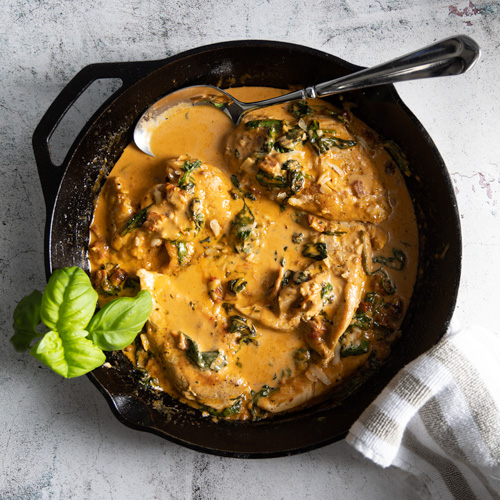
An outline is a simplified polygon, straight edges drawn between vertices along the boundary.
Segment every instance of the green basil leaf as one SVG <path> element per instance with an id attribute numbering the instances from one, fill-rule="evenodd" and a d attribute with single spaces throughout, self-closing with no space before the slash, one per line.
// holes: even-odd
<path id="1" fill-rule="evenodd" d="M 87 373 L 103 364 L 106 359 L 104 353 L 97 347 L 90 340 L 86 338 L 87 334 L 86 330 L 75 330 L 77 331 L 67 332 L 60 336 L 57 332 L 53 331 L 48 332 L 39 342 L 32 347 L 31 354 L 36 358 L 58 374 L 66 378 L 76 377 Z"/>
<path id="2" fill-rule="evenodd" d="M 40 312 L 42 297 L 42 293 L 36 290 L 29 295 L 20 300 L 15 309 L 13 315 L 13 322 L 14 334 L 10 340 L 16 351 L 21 352 L 28 350 L 30 344 L 33 339 L 42 335 L 36 331 L 36 326 L 41 322 Z"/>
<path id="3" fill-rule="evenodd" d="M 81 269 L 77 267 L 66 267 L 54 271 L 48 282 L 41 301 L 41 318 L 50 330 L 60 332 L 74 330 L 83 330 L 87 326 L 95 311 L 98 294 L 92 287 L 88 275 Z"/>
<path id="4" fill-rule="evenodd" d="M 95 345 L 104 350 L 120 350 L 131 344 L 144 325 L 152 309 L 152 297 L 149 291 L 143 290 L 138 293 L 136 297 L 123 297 L 115 299 L 105 305 L 92 319 L 88 325 L 89 338 Z"/>

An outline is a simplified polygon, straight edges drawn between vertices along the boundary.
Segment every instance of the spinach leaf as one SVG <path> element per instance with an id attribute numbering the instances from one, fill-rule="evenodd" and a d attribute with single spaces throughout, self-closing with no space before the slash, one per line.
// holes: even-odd
<path id="1" fill-rule="evenodd" d="M 317 120 L 313 120 L 308 126 L 309 138 L 310 143 L 319 154 L 325 153 L 334 147 L 340 149 L 348 149 L 357 145 L 357 140 L 347 140 L 338 138 L 333 136 L 333 131 L 326 129 L 320 129 L 319 123 Z"/>
<path id="2" fill-rule="evenodd" d="M 55 372 L 63 377 L 70 378 L 82 375 L 102 365 L 106 359 L 104 354 L 101 349 L 94 345 L 92 341 L 86 338 L 87 332 L 83 330 L 70 331 L 66 330 L 64 334 L 53 331 L 48 332 L 39 342 L 32 347 L 31 354 L 37 359 L 49 367 Z"/>
<path id="3" fill-rule="evenodd" d="M 334 147 L 340 149 L 348 149 L 353 147 L 357 145 L 357 140 L 349 140 L 328 136 L 318 136 L 310 139 L 311 143 L 316 150 L 319 154 L 325 153 Z"/>
<path id="4" fill-rule="evenodd" d="M 356 312 L 354 315 L 352 320 L 349 326 L 349 330 L 353 328 L 354 327 L 356 327 L 362 330 L 368 330 L 372 325 L 372 317 L 363 312 Z"/>
<path id="5" fill-rule="evenodd" d="M 181 167 L 182 171 L 184 172 L 180 179 L 179 178 L 178 184 L 179 188 L 184 190 L 189 191 L 193 189 L 195 185 L 190 175 L 192 172 L 201 166 L 201 161 L 197 160 L 193 161 L 187 160 Z"/>
<path id="6" fill-rule="evenodd" d="M 264 152 L 269 153 L 274 149 L 276 139 L 281 131 L 283 127 L 283 121 L 274 119 L 265 119 L 263 120 L 254 120 L 247 122 L 245 126 L 248 129 L 267 128 L 268 132 L 264 143 L 262 148 Z"/>
<path id="7" fill-rule="evenodd" d="M 241 413 L 242 409 L 242 396 L 238 396 L 234 401 L 234 402 L 231 406 L 223 408 L 222 410 L 217 410 L 208 406 L 204 405 L 201 406 L 201 409 L 205 411 L 211 415 L 216 417 L 220 417 L 224 418 L 229 416 L 233 414 Z"/>
<path id="8" fill-rule="evenodd" d="M 286 270 L 281 281 L 281 287 L 284 287 L 288 285 L 293 278 L 295 273 L 291 270 L 289 269 L 287 270 Z"/>
<path id="9" fill-rule="evenodd" d="M 324 260 L 328 255 L 326 243 L 322 242 L 317 242 L 315 243 L 309 243 L 305 244 L 302 253 L 303 256 L 311 258 L 318 261 Z"/>
<path id="10" fill-rule="evenodd" d="M 150 205 L 142 209 L 129 219 L 122 230 L 118 233 L 122 237 L 129 233 L 133 230 L 141 227 L 144 223 L 146 221 L 149 209 L 153 204 Z"/>
<path id="11" fill-rule="evenodd" d="M 396 286 L 385 271 L 382 269 L 379 270 L 380 276 L 381 284 L 383 288 L 388 295 L 394 295 L 396 291 Z"/>
<path id="12" fill-rule="evenodd" d="M 255 327 L 251 321 L 241 316 L 237 315 L 229 316 L 229 333 L 238 333 L 238 342 L 239 344 L 243 343 L 247 344 L 252 342 L 258 345 L 258 342 L 255 340 L 258 336 L 257 331 Z"/>
<path id="13" fill-rule="evenodd" d="M 314 111 L 312 107 L 304 100 L 298 100 L 300 101 L 293 102 L 290 107 L 290 111 L 293 116 L 297 119 L 303 118 L 303 117 L 311 115 Z"/>
<path id="14" fill-rule="evenodd" d="M 95 311 L 98 296 L 96 291 L 92 288 L 88 275 L 81 269 L 77 267 L 66 267 L 55 271 L 50 278 L 42 297 L 40 314 L 42 320 L 49 329 L 59 332 L 75 330 L 83 330 L 87 326 Z"/>
<path id="15" fill-rule="evenodd" d="M 88 325 L 89 339 L 98 347 L 103 350 L 120 350 L 131 344 L 144 325 L 152 309 L 152 299 L 151 294 L 147 291 L 143 290 L 138 293 L 136 297 L 123 297 L 118 300 L 114 300 L 109 302 L 100 310 L 95 314 Z"/>
<path id="16" fill-rule="evenodd" d="M 188 254 L 188 248 L 186 242 L 182 241 L 178 241 L 174 243 L 177 249 L 177 253 L 178 261 L 179 265 L 182 266 L 186 257 Z"/>
<path id="17" fill-rule="evenodd" d="M 13 314 L 13 321 L 14 334 L 10 340 L 16 351 L 21 352 L 27 351 L 32 340 L 41 335 L 36 330 L 36 326 L 41 322 L 40 312 L 42 297 L 42 293 L 36 290 L 29 295 L 23 298 L 17 305 Z"/>
<path id="18" fill-rule="evenodd" d="M 299 170 L 295 169 L 290 169 L 288 172 L 288 183 L 292 194 L 297 194 L 304 186 L 305 181 L 303 173 Z"/>
<path id="19" fill-rule="evenodd" d="M 284 189 L 284 188 L 288 187 L 288 182 L 285 176 L 278 175 L 274 176 L 271 174 L 261 169 L 259 169 L 256 175 L 256 180 L 264 187 L 273 189 L 274 188 Z"/>
<path id="20" fill-rule="evenodd" d="M 358 342 L 354 342 L 348 345 L 342 345 L 340 353 L 340 356 L 343 357 L 356 356 L 368 353 L 370 349 L 370 345 L 368 340 L 363 337 Z"/>
<path id="21" fill-rule="evenodd" d="M 231 224 L 230 234 L 235 251 L 239 253 L 248 253 L 250 249 L 249 241 L 252 231 L 254 231 L 256 226 L 255 218 L 244 200 L 244 205 L 241 211 L 236 215 Z"/>
<path id="22" fill-rule="evenodd" d="M 230 292 L 235 295 L 236 295 L 242 292 L 246 287 L 248 283 L 247 281 L 242 278 L 237 278 L 239 279 L 230 280 L 228 284 Z"/>
<path id="23" fill-rule="evenodd" d="M 185 334 L 181 332 L 187 341 L 188 347 L 186 354 L 187 357 L 191 363 L 202 371 L 211 370 L 217 372 L 219 371 L 227 365 L 227 360 L 225 355 L 217 350 L 201 352 L 198 343 Z"/>
<path id="24" fill-rule="evenodd" d="M 257 405 L 260 398 L 268 396 L 274 392 L 279 388 L 275 387 L 269 387 L 268 385 L 264 385 L 258 392 L 251 391 L 252 399 L 249 409 L 253 420 L 259 420 L 263 411 Z"/>
<path id="25" fill-rule="evenodd" d="M 402 270 L 406 263 L 406 255 L 403 251 L 396 248 L 392 248 L 393 257 L 376 256 L 372 258 L 372 262 L 376 263 L 380 263 L 390 268 L 397 270 Z"/>
<path id="26" fill-rule="evenodd" d="M 260 120 L 252 120 L 246 123 L 245 125 L 247 129 L 267 128 L 270 129 L 274 128 L 275 129 L 282 127 L 283 123 L 281 120 L 273 119 L 262 119 Z"/>

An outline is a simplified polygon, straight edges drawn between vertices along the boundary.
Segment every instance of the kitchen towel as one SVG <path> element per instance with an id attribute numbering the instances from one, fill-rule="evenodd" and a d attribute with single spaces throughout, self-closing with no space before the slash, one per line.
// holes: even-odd
<path id="1" fill-rule="evenodd" d="M 500 499 L 500 336 L 479 326 L 460 327 L 453 322 L 451 327 L 438 344 L 402 369 L 350 429 L 346 441 L 369 459 L 383 467 L 393 466 L 402 470 L 421 498 L 470 500 Z"/>

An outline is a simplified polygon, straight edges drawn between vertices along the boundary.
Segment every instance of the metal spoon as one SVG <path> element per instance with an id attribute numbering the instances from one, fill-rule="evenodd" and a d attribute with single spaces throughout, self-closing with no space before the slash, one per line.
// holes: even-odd
<path id="1" fill-rule="evenodd" d="M 256 102 L 242 102 L 236 99 L 229 93 L 214 86 L 202 85 L 187 87 L 171 93 L 159 100 L 146 111 L 139 120 L 134 131 L 134 140 L 138 148 L 149 155 L 154 156 L 150 148 L 150 140 L 152 133 L 160 122 L 160 118 L 171 108 L 181 103 L 188 103 L 192 105 L 214 103 L 212 99 L 218 99 L 218 106 L 237 124 L 243 115 L 248 111 L 290 101 L 326 96 L 372 86 L 424 78 L 462 74 L 471 69 L 481 54 L 477 43 L 466 35 L 458 35 L 443 40 L 388 62 L 347 75 L 339 78 L 285 94 L 274 98 Z"/>

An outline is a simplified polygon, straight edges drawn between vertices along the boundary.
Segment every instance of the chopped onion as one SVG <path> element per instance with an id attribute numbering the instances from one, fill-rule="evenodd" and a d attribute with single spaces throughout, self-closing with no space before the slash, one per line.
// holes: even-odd
<path id="1" fill-rule="evenodd" d="M 316 379 L 317 380 L 321 381 L 324 385 L 331 385 L 331 381 L 330 380 L 324 372 L 324 371 L 320 369 L 317 365 L 313 364 L 311 364 L 308 369 L 306 373 L 306 377 L 308 372 L 312 372 L 311 373 Z"/>
<path id="2" fill-rule="evenodd" d="M 221 231 L 221 229 L 220 225 L 216 219 L 212 219 L 210 222 L 210 227 L 216 237 L 218 237 Z"/>

